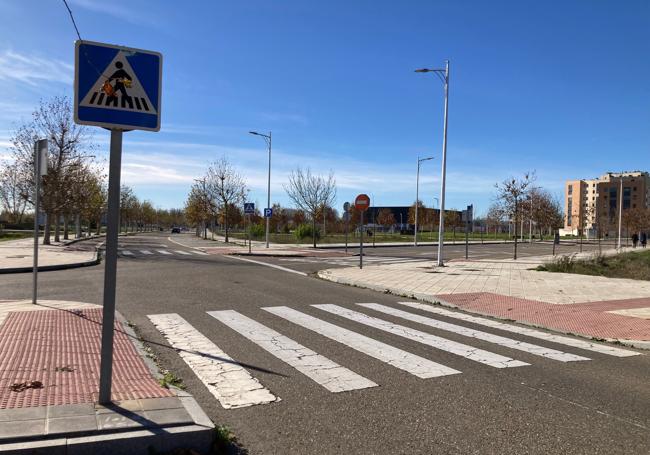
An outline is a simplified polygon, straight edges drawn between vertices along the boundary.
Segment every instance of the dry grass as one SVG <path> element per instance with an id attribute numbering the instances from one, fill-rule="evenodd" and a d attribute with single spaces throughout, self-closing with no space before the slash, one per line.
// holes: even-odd
<path id="1" fill-rule="evenodd" d="M 609 257 L 597 256 L 592 259 L 584 260 L 577 260 L 571 256 L 565 256 L 540 266 L 536 270 L 553 272 L 570 273 L 618 278 L 625 278 L 641 280 L 650 280 L 650 251 L 637 252 L 625 253 Z"/>

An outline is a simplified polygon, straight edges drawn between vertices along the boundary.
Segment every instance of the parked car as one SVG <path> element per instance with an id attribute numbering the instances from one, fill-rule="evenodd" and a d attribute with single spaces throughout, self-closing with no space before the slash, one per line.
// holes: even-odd
<path id="1" fill-rule="evenodd" d="M 172 234 L 176 233 L 180 234 L 181 233 L 181 229 L 178 227 L 172 227 L 171 232 Z"/>

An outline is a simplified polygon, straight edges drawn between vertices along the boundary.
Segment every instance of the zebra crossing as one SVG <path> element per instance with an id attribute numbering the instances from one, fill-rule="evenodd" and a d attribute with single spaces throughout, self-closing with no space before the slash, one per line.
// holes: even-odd
<path id="1" fill-rule="evenodd" d="M 332 304 L 315 304 L 308 308 L 319 311 L 319 318 L 287 306 L 262 307 L 264 312 L 314 333 L 374 359 L 390 368 L 396 368 L 423 380 L 434 380 L 441 377 L 469 373 L 437 362 L 440 352 L 470 361 L 478 368 L 493 368 L 497 369 L 524 368 L 538 362 L 555 361 L 563 363 L 592 361 L 584 351 L 617 357 L 627 357 L 641 355 L 635 351 L 542 331 L 448 310 L 435 306 L 413 302 L 398 302 L 396 307 L 374 303 L 358 303 L 349 308 Z M 177 314 L 154 314 L 146 316 L 226 410 L 275 402 L 282 400 L 254 376 L 255 371 L 265 370 L 239 362 Z M 354 371 L 354 365 L 340 365 L 325 355 L 310 349 L 308 340 L 303 344 L 236 310 L 206 311 L 220 325 L 210 332 L 215 338 L 223 335 L 223 325 L 273 357 L 288 365 L 331 393 L 350 392 L 381 387 L 381 370 L 372 378 L 367 378 Z M 453 319 L 554 344 L 553 348 L 492 333 L 447 322 L 428 315 Z M 426 358 L 379 340 L 383 331 L 427 347 Z M 408 326 L 394 323 L 376 316 L 392 316 L 423 329 L 432 328 L 462 337 L 463 343 Z M 329 315 L 351 321 L 355 325 L 372 331 L 372 337 L 322 319 Z M 472 346 L 475 340 L 505 348 L 508 355 Z M 528 355 L 525 362 L 516 358 L 518 353 Z M 566 347 L 580 350 L 576 353 L 559 350 Z M 406 309 L 426 311 L 427 316 L 413 312 Z"/>
<path id="2" fill-rule="evenodd" d="M 359 261 L 359 256 L 348 256 L 347 257 L 315 258 L 303 257 L 305 258 L 283 258 L 279 261 L 286 262 L 311 263 L 325 263 L 342 266 L 347 266 L 358 265 Z M 415 258 L 408 258 L 364 255 L 363 261 L 365 265 L 372 265 L 408 263 L 427 262 L 431 259 Z"/>
<path id="3" fill-rule="evenodd" d="M 190 256 L 206 256 L 210 254 L 202 251 L 191 249 L 193 250 L 177 250 L 154 248 L 146 248 L 130 247 L 128 248 L 118 248 L 118 256 L 124 258 L 133 258 L 142 257 L 147 258 L 155 256 L 179 256 L 183 257 Z"/>

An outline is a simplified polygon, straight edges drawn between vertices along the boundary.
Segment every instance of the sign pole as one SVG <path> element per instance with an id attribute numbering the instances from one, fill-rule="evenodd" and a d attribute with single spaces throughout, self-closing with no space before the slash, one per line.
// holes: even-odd
<path id="1" fill-rule="evenodd" d="M 34 206 L 35 210 L 34 217 L 34 235 L 33 268 L 33 289 L 32 304 L 37 304 L 37 286 L 38 264 L 38 248 L 39 226 L 38 220 L 40 195 L 40 184 L 42 172 L 43 160 L 42 151 L 41 149 L 44 142 L 44 150 L 47 151 L 47 140 L 40 140 L 35 142 L 34 149 L 34 153 L 35 167 L 34 171 L 35 187 L 35 195 Z"/>
<path id="2" fill-rule="evenodd" d="M 251 224 L 250 215 L 247 216 L 248 226 L 248 253 L 251 254 Z M 268 221 L 268 218 L 267 219 Z"/>
<path id="3" fill-rule="evenodd" d="M 120 179 L 122 144 L 123 131 L 118 129 L 111 129 L 109 176 L 107 222 L 103 307 L 100 377 L 99 404 L 109 404 L 111 399 L 113 347 L 116 286 L 116 276 L 120 197 Z"/>
<path id="4" fill-rule="evenodd" d="M 348 231 L 349 215 L 346 211 L 345 216 L 346 216 L 345 223 L 345 252 L 347 255 L 348 251 Z"/>
<path id="5" fill-rule="evenodd" d="M 363 216 L 364 212 L 362 210 L 360 213 L 360 225 L 361 223 L 360 230 L 360 263 L 359 268 L 362 269 L 363 267 L 363 233 L 364 229 Z"/>

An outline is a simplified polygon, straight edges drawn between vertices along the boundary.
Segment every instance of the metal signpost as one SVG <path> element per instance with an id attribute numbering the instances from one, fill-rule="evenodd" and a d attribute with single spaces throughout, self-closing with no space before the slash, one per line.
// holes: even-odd
<path id="1" fill-rule="evenodd" d="M 255 212 L 255 204 L 253 203 L 244 203 L 244 212 L 247 218 L 248 228 L 248 251 L 250 255 L 251 253 L 251 230 L 250 215 L 254 214 Z"/>
<path id="2" fill-rule="evenodd" d="M 347 254 L 348 250 L 348 224 L 350 216 L 349 212 L 350 204 L 349 202 L 345 202 L 343 206 L 344 214 L 343 212 L 343 217 L 345 221 L 345 251 Z"/>
<path id="3" fill-rule="evenodd" d="M 79 124 L 103 127 L 111 130 L 107 222 L 101 350 L 99 404 L 108 404 L 111 400 L 113 345 L 115 307 L 117 251 L 119 222 L 120 180 L 123 131 L 137 130 L 156 131 L 160 129 L 162 65 L 162 57 L 160 53 L 100 43 L 78 40 L 75 45 L 74 121 Z"/>
<path id="4" fill-rule="evenodd" d="M 35 165 L 34 172 L 35 185 L 34 208 L 34 241 L 33 264 L 33 291 L 32 304 L 37 304 L 38 250 L 39 226 L 40 181 L 43 176 L 47 174 L 48 162 L 48 139 L 43 139 L 35 141 L 34 150 L 34 161 Z"/>
<path id="5" fill-rule="evenodd" d="M 468 259 L 468 246 L 469 244 L 468 239 L 469 229 L 471 225 L 473 218 L 473 205 L 469 205 L 466 210 L 462 210 L 462 220 L 465 224 L 465 259 Z"/>
<path id="6" fill-rule="evenodd" d="M 370 203 L 370 199 L 368 195 L 364 194 L 359 194 L 355 199 L 354 203 L 355 207 L 360 213 L 360 254 L 359 256 L 360 260 L 359 264 L 359 268 L 362 269 L 363 265 L 363 236 L 364 224 L 363 220 L 364 216 L 364 212 L 369 209 Z"/>

